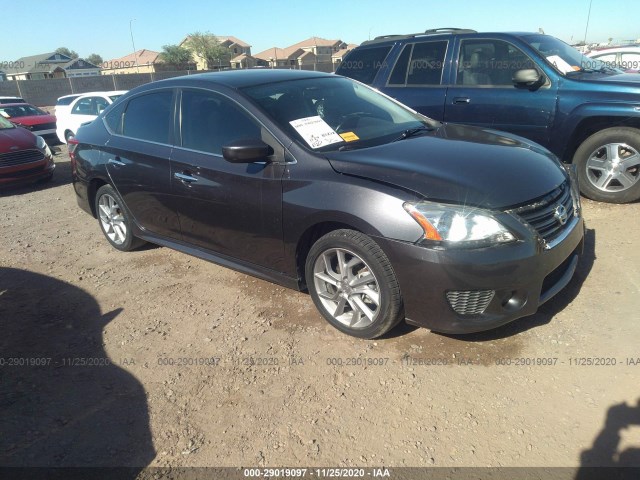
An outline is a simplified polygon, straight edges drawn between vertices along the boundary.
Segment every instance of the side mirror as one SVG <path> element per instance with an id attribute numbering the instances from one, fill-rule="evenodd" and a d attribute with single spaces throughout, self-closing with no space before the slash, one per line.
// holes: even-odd
<path id="1" fill-rule="evenodd" d="M 261 140 L 253 138 L 254 139 L 245 139 L 237 140 L 229 144 L 222 147 L 222 154 L 226 161 L 233 163 L 250 163 L 258 161 L 267 161 L 267 157 L 273 154 L 273 149 Z"/>
<path id="2" fill-rule="evenodd" d="M 517 88 L 527 88 L 531 90 L 534 90 L 538 88 L 544 83 L 545 79 L 543 75 L 535 69 L 521 69 L 513 73 L 512 81 Z"/>

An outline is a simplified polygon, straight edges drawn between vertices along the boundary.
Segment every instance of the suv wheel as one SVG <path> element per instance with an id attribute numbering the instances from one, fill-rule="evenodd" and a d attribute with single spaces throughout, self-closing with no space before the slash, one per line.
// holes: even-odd
<path id="1" fill-rule="evenodd" d="M 351 230 L 342 229 L 327 234 L 319 239 L 312 247 L 306 261 L 306 282 L 315 305 L 329 323 L 343 332 L 357 337 L 370 339 L 378 337 L 389 331 L 404 318 L 403 304 L 399 286 L 391 265 L 385 254 L 371 238 L 361 233 Z"/>
<path id="2" fill-rule="evenodd" d="M 577 167 L 581 192 L 586 196 L 594 200 L 613 203 L 626 203 L 640 199 L 640 130 L 627 127 L 605 129 L 594 134 L 584 141 L 576 151 L 573 161 Z"/>
<path id="3" fill-rule="evenodd" d="M 105 236 L 111 245 L 117 249 L 123 251 L 128 251 L 136 249 L 146 242 L 133 236 L 131 218 L 128 212 L 125 208 L 120 196 L 111 185 L 103 185 L 97 192 L 95 202 L 95 206 L 100 226 Z"/>

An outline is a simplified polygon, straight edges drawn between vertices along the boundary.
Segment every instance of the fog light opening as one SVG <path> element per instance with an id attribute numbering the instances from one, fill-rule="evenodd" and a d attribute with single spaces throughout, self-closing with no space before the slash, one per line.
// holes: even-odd
<path id="1" fill-rule="evenodd" d="M 502 305 L 503 309 L 507 311 L 512 312 L 516 311 L 522 308 L 526 304 L 527 298 L 523 293 L 516 291 L 512 291 L 505 295 L 502 300 Z"/>

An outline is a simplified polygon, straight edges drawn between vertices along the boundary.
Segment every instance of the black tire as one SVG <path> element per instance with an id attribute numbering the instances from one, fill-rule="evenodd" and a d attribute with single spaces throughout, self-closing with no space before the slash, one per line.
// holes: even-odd
<path id="1" fill-rule="evenodd" d="M 329 233 L 320 238 L 312 247 L 306 259 L 305 270 L 306 283 L 315 305 L 328 322 L 344 333 L 361 338 L 372 339 L 384 335 L 404 319 L 404 310 L 400 288 L 391 264 L 382 249 L 368 236 L 353 230 L 341 229 Z M 338 258 L 342 258 L 343 268 L 337 268 Z M 328 282 L 323 278 L 328 278 L 336 284 Z M 373 313 L 370 318 L 364 312 Z"/>
<path id="2" fill-rule="evenodd" d="M 636 162 L 636 158 L 640 159 L 640 133 L 639 129 L 627 127 L 616 127 L 602 130 L 588 137 L 577 149 L 573 159 L 577 169 L 581 193 L 585 196 L 597 201 L 612 203 L 627 203 L 640 199 L 640 160 Z M 599 171 L 599 164 L 609 165 L 607 146 L 615 151 L 622 160 L 627 159 L 631 160 L 632 165 L 624 170 L 625 176 L 623 180 L 630 185 L 626 186 L 618 180 L 622 174 L 614 170 L 616 177 L 599 188 L 596 182 L 605 180 L 607 173 Z"/>
<path id="3" fill-rule="evenodd" d="M 75 132 L 67 131 L 65 133 L 65 140 L 68 145 L 68 143 L 70 138 L 76 135 L 73 133 Z"/>
<path id="4" fill-rule="evenodd" d="M 138 238 L 133 235 L 133 223 L 130 215 L 117 191 L 110 185 L 105 185 L 98 189 L 95 199 L 95 209 L 100 227 L 105 237 L 113 247 L 121 251 L 130 251 L 140 247 L 147 242 Z"/>

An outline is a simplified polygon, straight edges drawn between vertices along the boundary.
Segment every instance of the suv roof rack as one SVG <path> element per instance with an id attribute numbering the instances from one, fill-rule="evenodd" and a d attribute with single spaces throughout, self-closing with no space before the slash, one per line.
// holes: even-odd
<path id="1" fill-rule="evenodd" d="M 425 30 L 424 34 L 430 34 L 451 33 L 477 33 L 477 31 L 475 30 L 470 29 L 454 28 L 437 28 L 435 29 L 429 29 Z"/>
<path id="2" fill-rule="evenodd" d="M 408 39 L 422 36 L 444 34 L 454 34 L 477 33 L 477 31 L 472 29 L 452 28 L 437 28 L 435 29 L 428 29 L 423 32 L 416 33 L 410 34 L 394 34 L 378 36 L 373 39 L 363 42 L 363 44 L 367 44 L 377 42 L 393 39 Z"/>

